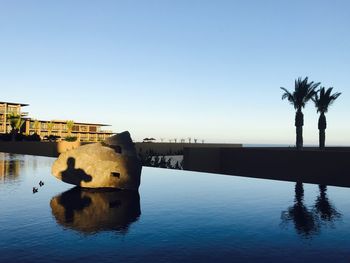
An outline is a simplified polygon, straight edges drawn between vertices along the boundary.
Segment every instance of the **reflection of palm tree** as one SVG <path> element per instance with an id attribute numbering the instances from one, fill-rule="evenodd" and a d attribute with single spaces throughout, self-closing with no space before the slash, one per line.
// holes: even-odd
<path id="1" fill-rule="evenodd" d="M 304 204 L 304 191 L 302 182 L 297 182 L 295 186 L 295 198 L 294 202 L 295 202 L 293 206 L 289 207 L 287 211 L 283 211 L 281 216 L 283 223 L 287 223 L 289 221 L 293 221 L 297 233 L 305 237 L 308 237 L 312 235 L 317 233 L 319 228 L 316 220 L 313 214 Z"/>
<path id="2" fill-rule="evenodd" d="M 314 102 L 317 109 L 317 112 L 320 112 L 320 116 L 318 121 L 319 137 L 319 145 L 320 149 L 324 149 L 325 145 L 325 132 L 327 124 L 326 120 L 325 113 L 327 113 L 329 106 L 342 94 L 340 93 L 335 93 L 331 95 L 332 89 L 334 88 L 330 88 L 325 91 L 325 87 L 322 87 L 319 92 L 319 96 L 317 92 L 312 100 L 314 101 Z"/>
<path id="3" fill-rule="evenodd" d="M 296 111 L 295 121 L 296 131 L 296 147 L 300 150 L 303 146 L 303 141 L 302 128 L 304 124 L 304 117 L 302 112 L 302 108 L 304 108 L 306 104 L 315 94 L 315 90 L 320 83 L 309 82 L 307 77 L 303 80 L 299 77 L 295 82 L 295 88 L 294 92 L 290 92 L 286 89 L 282 87 L 281 88 L 284 92 L 282 96 L 282 100 L 283 99 L 287 98 L 289 102 L 293 105 Z"/>
<path id="4" fill-rule="evenodd" d="M 332 222 L 337 219 L 338 219 L 342 216 L 341 215 L 333 206 L 329 200 L 327 196 L 327 186 L 323 185 L 319 185 L 319 188 L 320 194 L 317 198 L 315 202 L 315 209 L 316 213 L 318 213 L 321 219 L 325 221 Z"/>

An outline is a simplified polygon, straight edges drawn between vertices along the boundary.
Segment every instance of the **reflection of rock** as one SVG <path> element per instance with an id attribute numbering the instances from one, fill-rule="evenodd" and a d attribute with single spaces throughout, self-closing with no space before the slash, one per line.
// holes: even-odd
<path id="1" fill-rule="evenodd" d="M 137 190 L 140 184 L 141 162 L 138 158 L 135 148 L 130 136 L 129 132 L 123 132 L 106 139 L 104 142 L 84 145 L 66 152 L 62 153 L 52 166 L 52 172 L 55 177 L 67 183 L 89 188 L 103 188 L 107 187 L 125 189 Z"/>
<path id="2" fill-rule="evenodd" d="M 108 191 L 88 189 L 83 189 L 76 187 L 53 198 L 50 203 L 52 212 L 58 223 L 65 227 L 73 229 L 86 234 L 92 234 L 101 231 L 108 231 L 115 230 L 123 233 L 127 231 L 129 225 L 137 220 L 141 213 L 140 208 L 140 199 L 137 191 L 117 190 L 108 190 Z"/>

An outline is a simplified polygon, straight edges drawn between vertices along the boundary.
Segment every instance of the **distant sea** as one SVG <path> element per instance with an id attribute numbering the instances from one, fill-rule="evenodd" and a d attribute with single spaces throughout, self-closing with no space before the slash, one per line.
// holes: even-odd
<path id="1" fill-rule="evenodd" d="M 293 145 L 283 144 L 243 144 L 243 147 L 294 147 Z"/>
<path id="2" fill-rule="evenodd" d="M 295 145 L 287 144 L 243 144 L 243 147 L 295 147 Z M 303 146 L 306 147 L 318 147 L 318 145 L 314 144 L 307 144 Z M 342 146 L 338 145 L 337 145 L 326 145 L 329 147 L 348 147 L 343 145 Z"/>

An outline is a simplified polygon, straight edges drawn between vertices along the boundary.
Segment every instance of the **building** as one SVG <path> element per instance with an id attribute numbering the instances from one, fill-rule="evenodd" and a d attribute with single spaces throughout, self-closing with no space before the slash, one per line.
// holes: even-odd
<path id="1" fill-rule="evenodd" d="M 11 129 L 10 123 L 9 123 L 8 119 L 8 115 L 12 113 L 15 114 L 19 115 L 23 118 L 29 114 L 26 112 L 22 112 L 21 107 L 28 106 L 30 105 L 28 104 L 19 103 L 5 102 L 0 102 L 0 133 L 10 133 Z M 21 131 L 22 133 L 24 128 L 23 127 Z"/>
<path id="2" fill-rule="evenodd" d="M 22 111 L 21 107 L 28 106 L 29 104 L 6 102 L 0 102 L 0 133 L 11 133 L 11 128 L 10 123 L 8 117 L 8 115 L 12 113 L 20 115 L 25 121 L 20 130 L 20 132 L 27 135 L 31 135 L 36 133 L 43 139 L 47 136 L 53 135 L 59 137 L 59 139 L 63 139 L 69 136 L 76 137 L 78 141 L 88 142 L 92 142 L 101 141 L 114 134 L 111 130 L 103 130 L 102 127 L 111 126 L 105 124 L 87 123 L 73 122 L 72 128 L 68 123 L 70 121 L 60 120 L 53 120 L 49 121 L 45 120 L 37 120 L 27 117 L 28 113 Z"/>
<path id="3" fill-rule="evenodd" d="M 59 136 L 60 138 L 64 138 L 70 136 L 76 137 L 78 141 L 89 142 L 102 141 L 113 134 L 113 132 L 109 130 L 102 130 L 101 127 L 110 126 L 105 124 L 80 123 L 76 123 L 75 122 L 70 132 L 67 126 L 67 121 L 61 120 L 56 120 L 48 121 L 40 120 L 26 119 L 25 128 L 26 134 L 31 135 L 35 133 L 39 134 L 43 138 L 50 135 Z"/>

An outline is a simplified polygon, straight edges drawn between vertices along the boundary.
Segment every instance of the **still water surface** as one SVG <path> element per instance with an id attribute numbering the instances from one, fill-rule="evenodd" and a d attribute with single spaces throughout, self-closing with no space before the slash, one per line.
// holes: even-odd
<path id="1" fill-rule="evenodd" d="M 143 168 L 139 193 L 127 192 L 106 192 L 81 190 L 59 181 L 49 174 L 54 158 L 17 155 L 0 153 L 0 262 L 199 262 L 331 262 L 350 262 L 350 189 L 346 188 L 313 185 L 201 173 L 153 168 Z M 33 195 L 32 186 L 37 186 L 40 190 Z M 41 179 L 46 184 L 40 188 L 38 184 Z"/>

